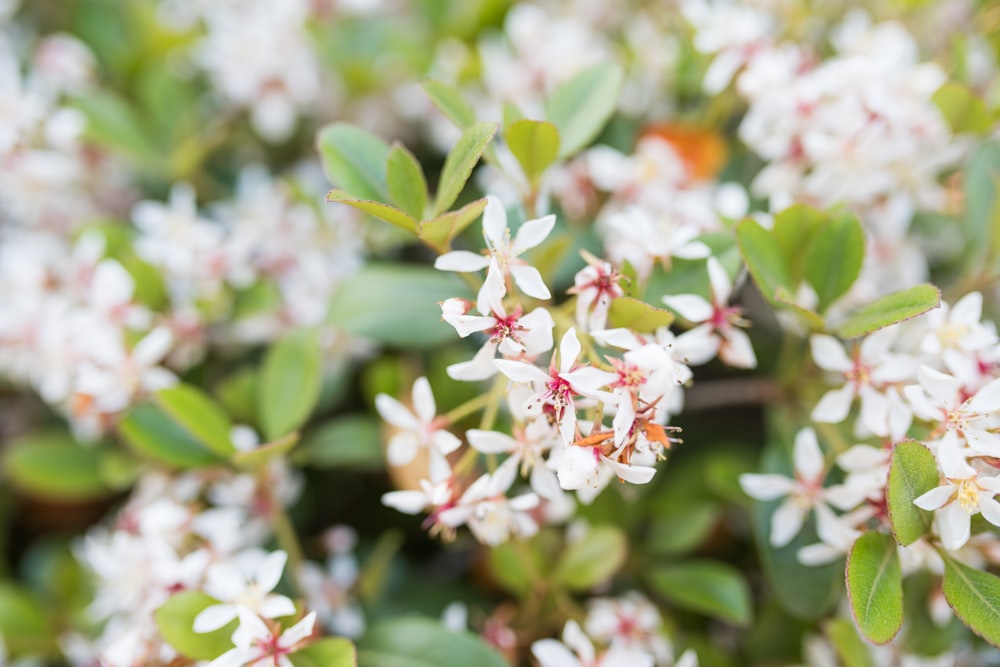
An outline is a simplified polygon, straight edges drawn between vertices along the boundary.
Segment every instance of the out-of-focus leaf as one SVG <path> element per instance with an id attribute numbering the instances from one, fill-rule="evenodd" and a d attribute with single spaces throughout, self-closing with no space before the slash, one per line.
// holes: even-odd
<path id="1" fill-rule="evenodd" d="M 963 564 L 950 557 L 945 557 L 945 573 L 943 583 L 943 591 L 946 599 L 963 623 L 994 646 L 1000 647 L 1000 578 L 994 575 Z"/>
<path id="2" fill-rule="evenodd" d="M 675 319 L 673 313 L 666 309 L 657 307 L 638 299 L 630 297 L 619 297 L 612 301 L 608 315 L 609 327 L 624 327 L 642 333 L 651 333 L 662 327 L 669 326 Z"/>
<path id="3" fill-rule="evenodd" d="M 432 217 L 439 216 L 450 208 L 464 188 L 475 166 L 497 131 L 497 123 L 483 122 L 474 124 L 466 130 L 449 153 L 442 169 L 437 192 L 431 212 Z"/>
<path id="4" fill-rule="evenodd" d="M 531 183 L 536 183 L 547 167 L 553 163 L 559 154 L 559 131 L 551 122 L 523 119 L 510 123 L 505 130 L 505 139 L 508 146 L 520 164 L 526 176 Z"/>
<path id="5" fill-rule="evenodd" d="M 441 320 L 438 303 L 451 297 L 467 295 L 467 290 L 450 274 L 427 267 L 393 264 L 374 264 L 366 267 L 340 285 L 332 300 L 328 318 L 330 323 L 348 332 L 386 344 L 406 348 L 431 347 L 454 339 L 454 330 Z"/>
<path id="6" fill-rule="evenodd" d="M 699 503 L 679 507 L 671 511 L 657 513 L 653 518 L 645 544 L 650 552 L 659 555 L 671 555 L 687 553 L 700 545 L 705 539 L 718 521 L 719 509 L 713 504 Z"/>
<path id="7" fill-rule="evenodd" d="M 313 329 L 300 329 L 287 335 L 270 347 L 265 357 L 262 372 L 257 387 L 257 403 L 261 427 L 266 438 L 276 440 L 300 427 L 309 417 L 318 399 L 322 382 L 322 354 L 316 333 Z"/>
<path id="8" fill-rule="evenodd" d="M 328 202 L 342 203 L 362 211 L 411 233 L 416 233 L 419 226 L 418 221 L 402 210 L 393 206 L 376 201 L 355 198 L 352 194 L 342 190 L 330 190 L 326 198 Z"/>
<path id="9" fill-rule="evenodd" d="M 591 527 L 583 537 L 567 545 L 553 572 L 553 581 L 572 590 L 582 591 L 587 590 L 609 579 L 624 565 L 628 553 L 627 539 L 623 531 L 616 526 L 608 525 L 598 525 Z"/>
<path id="10" fill-rule="evenodd" d="M 431 80 L 423 81 L 422 87 L 437 108 L 450 120 L 464 131 L 476 123 L 476 116 L 474 110 L 461 96 L 457 90 L 443 83 Z"/>
<path id="11" fill-rule="evenodd" d="M 73 101 L 73 105 L 87 117 L 86 138 L 98 144 L 118 152 L 140 164 L 148 166 L 155 163 L 159 157 L 159 152 L 156 146 L 149 138 L 137 112 L 121 97 L 111 92 L 103 91 L 88 94 Z"/>
<path id="12" fill-rule="evenodd" d="M 12 583 L 2 582 L 0 586 L 0 633 L 10 652 L 15 654 L 28 653 L 48 653 L 53 650 L 55 637 L 51 616 L 34 596 L 27 590 Z"/>
<path id="13" fill-rule="evenodd" d="M 582 71 L 572 77 L 554 90 L 546 105 L 546 118 L 558 128 L 560 140 L 559 157 L 564 158 L 572 155 L 584 148 L 598 135 L 616 108 L 623 79 L 622 69 L 617 64 L 603 63 Z"/>
<path id="14" fill-rule="evenodd" d="M 511 593 L 522 598 L 531 594 L 534 586 L 542 577 L 543 567 L 542 556 L 534 546 L 534 541 L 517 541 L 504 543 L 489 550 L 487 558 L 493 576 L 501 586 Z"/>
<path id="15" fill-rule="evenodd" d="M 83 447 L 67 433 L 51 431 L 26 434 L 7 444 L 2 459 L 4 477 L 15 487 L 32 495 L 59 500 L 78 500 L 103 497 L 111 493 L 101 474 L 102 450 L 95 447 Z"/>
<path id="16" fill-rule="evenodd" d="M 193 623 L 196 616 L 207 607 L 219 602 L 201 591 L 182 591 L 173 596 L 157 609 L 154 616 L 158 628 L 166 641 L 184 656 L 196 660 L 212 660 L 234 646 L 230 638 L 238 623 L 235 619 L 222 628 L 208 633 L 196 633 L 193 629 Z"/>
<path id="17" fill-rule="evenodd" d="M 339 637 L 327 637 L 315 642 L 291 655 L 290 659 L 294 667 L 357 667 L 357 652 L 355 647 L 349 640 Z"/>
<path id="18" fill-rule="evenodd" d="M 861 634 L 876 644 L 885 644 L 894 638 L 902 626 L 903 611 L 902 574 L 895 540 L 890 535 L 875 531 L 869 531 L 856 540 L 849 553 L 846 571 L 847 589 L 853 616 Z"/>
<path id="19" fill-rule="evenodd" d="M 773 305 L 776 305 L 775 299 L 779 289 L 784 288 L 790 295 L 795 293 L 797 285 L 793 285 L 783 256 L 772 234 L 751 218 L 746 218 L 737 224 L 736 233 L 741 253 L 750 272 L 764 298 Z"/>
<path id="20" fill-rule="evenodd" d="M 373 418 L 362 415 L 349 415 L 326 422 L 316 430 L 309 432 L 296 452 L 295 459 L 298 464 L 322 468 L 347 468 L 367 470 L 380 470 L 383 466 L 381 454 L 381 438 L 379 425 Z"/>
<path id="21" fill-rule="evenodd" d="M 986 107 L 984 101 L 963 84 L 956 81 L 948 81 L 933 95 L 933 99 L 954 133 L 979 133 L 988 130 L 991 126 L 994 120 Z"/>
<path id="22" fill-rule="evenodd" d="M 426 181 L 421 166 L 414 156 L 402 144 L 396 143 L 392 147 L 389 153 L 387 164 L 387 185 L 393 202 L 415 220 L 422 220 L 428 197 Z"/>
<path id="23" fill-rule="evenodd" d="M 473 201 L 457 210 L 446 213 L 420 224 L 419 236 L 427 245 L 442 254 L 451 250 L 451 241 L 481 215 L 487 203 L 487 199 L 483 198 Z"/>
<path id="24" fill-rule="evenodd" d="M 822 313 L 834 302 L 849 290 L 860 274 L 865 252 L 865 244 L 864 233 L 860 223 L 855 216 L 844 210 L 829 216 L 815 231 L 805 252 L 805 277 L 819 297 L 817 310 Z"/>
<path id="25" fill-rule="evenodd" d="M 738 570 L 728 564 L 712 561 L 691 561 L 657 568 L 650 573 L 650 581 L 655 591 L 666 599 L 680 607 L 712 616 L 737 625 L 748 625 L 752 617 L 751 599 L 749 587 Z"/>
<path id="26" fill-rule="evenodd" d="M 272 442 L 265 443 L 251 450 L 235 452 L 230 458 L 233 464 L 245 470 L 257 470 L 268 464 L 272 460 L 285 457 L 295 446 L 299 440 L 298 432 L 292 432 Z"/>
<path id="27" fill-rule="evenodd" d="M 778 245 L 784 260 L 783 264 L 787 270 L 790 284 L 797 285 L 805 278 L 806 256 L 804 249 L 809 247 L 814 233 L 827 217 L 827 214 L 802 204 L 794 204 L 775 215 L 772 235 Z"/>
<path id="28" fill-rule="evenodd" d="M 208 449 L 221 456 L 227 456 L 235 451 L 229 435 L 232 425 L 224 410 L 206 394 L 192 385 L 179 384 L 159 391 L 155 396 L 156 402 L 162 410 Z"/>
<path id="29" fill-rule="evenodd" d="M 928 532 L 930 528 L 932 513 L 917 507 L 913 502 L 917 497 L 938 486 L 939 478 L 936 458 L 932 452 L 920 442 L 908 440 L 895 444 L 892 452 L 886 496 L 890 521 L 894 536 L 899 543 L 905 546 L 911 544 Z"/>
<path id="30" fill-rule="evenodd" d="M 446 629 L 437 621 L 416 616 L 381 621 L 372 627 L 358 644 L 358 663 L 360 667 L 474 667 L 507 667 L 506 662 L 490 647 L 478 637 L 468 632 L 453 632 Z"/>
<path id="31" fill-rule="evenodd" d="M 252 425 L 257 423 L 257 406 L 256 399 L 259 374 L 258 370 L 250 365 L 237 370 L 214 386 L 214 393 L 227 412 L 238 422 Z"/>
<path id="32" fill-rule="evenodd" d="M 358 200 L 370 200 L 376 202 L 388 201 L 389 193 L 386 181 L 386 167 L 389 148 L 380 138 L 358 127 L 343 123 L 335 123 L 321 128 L 317 136 L 317 147 L 329 178 L 336 187 L 345 191 Z"/>
<path id="33" fill-rule="evenodd" d="M 825 633 L 834 649 L 845 667 L 876 667 L 869 645 L 863 640 L 852 623 L 848 619 L 840 617 L 830 620 L 824 627 Z"/>
<path id="34" fill-rule="evenodd" d="M 153 405 L 141 404 L 132 408 L 119 424 L 119 431 L 125 440 L 137 453 L 169 466 L 179 468 L 193 468 L 211 465 L 221 462 L 218 457 L 161 410 Z"/>
<path id="35" fill-rule="evenodd" d="M 835 331 L 840 338 L 852 338 L 868 334 L 896 323 L 915 317 L 940 306 L 940 291 L 931 284 L 923 284 L 887 295 L 851 314 Z"/>

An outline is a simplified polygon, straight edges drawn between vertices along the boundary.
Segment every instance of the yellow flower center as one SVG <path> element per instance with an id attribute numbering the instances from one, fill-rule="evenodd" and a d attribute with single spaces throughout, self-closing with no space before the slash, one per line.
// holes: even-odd
<path id="1" fill-rule="evenodd" d="M 979 490 L 974 478 L 969 478 L 961 481 L 958 486 L 957 499 L 960 506 L 971 515 L 975 513 L 979 510 Z"/>

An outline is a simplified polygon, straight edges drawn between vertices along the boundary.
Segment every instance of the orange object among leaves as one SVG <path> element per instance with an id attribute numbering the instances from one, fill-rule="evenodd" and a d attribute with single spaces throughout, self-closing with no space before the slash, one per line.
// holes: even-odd
<path id="1" fill-rule="evenodd" d="M 671 145 L 685 163 L 690 177 L 696 180 L 707 180 L 716 176 L 725 164 L 728 152 L 726 142 L 718 132 L 711 128 L 677 124 L 664 123 L 647 126 L 642 133 L 641 138 L 657 138 Z"/>

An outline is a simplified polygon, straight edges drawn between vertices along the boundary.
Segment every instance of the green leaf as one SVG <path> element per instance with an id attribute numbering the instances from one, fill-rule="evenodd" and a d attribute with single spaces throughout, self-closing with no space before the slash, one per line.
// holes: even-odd
<path id="1" fill-rule="evenodd" d="M 822 313 L 835 301 L 849 290 L 860 274 L 865 252 L 865 240 L 862 226 L 855 216 L 846 212 L 840 212 L 829 217 L 815 231 L 805 252 L 805 277 L 815 291 L 819 298 L 817 310 Z"/>
<path id="2" fill-rule="evenodd" d="M 825 632 L 844 667 L 876 667 L 869 645 L 859 635 L 855 627 L 848 619 L 840 617 L 830 620 L 824 627 Z"/>
<path id="3" fill-rule="evenodd" d="M 265 357 L 261 376 L 257 386 L 257 403 L 262 431 L 268 440 L 275 440 L 299 428 L 309 417 L 319 397 L 322 383 L 322 354 L 315 330 L 301 329 L 287 335 L 270 347 Z"/>
<path id="4" fill-rule="evenodd" d="M 783 287 L 779 287 L 775 295 L 775 306 L 783 310 L 788 311 L 796 315 L 805 327 L 811 331 L 822 331 L 825 327 L 825 321 L 823 317 L 817 313 L 796 303 L 794 297 Z"/>
<path id="5" fill-rule="evenodd" d="M 650 581 L 654 589 L 663 597 L 679 607 L 714 617 L 733 624 L 745 626 L 750 623 L 752 616 L 751 600 L 749 587 L 743 577 L 737 569 L 725 563 L 710 561 L 691 561 L 657 568 L 650 575 Z"/>
<path id="6" fill-rule="evenodd" d="M 381 621 L 368 630 L 358 645 L 358 663 L 360 667 L 506 667 L 505 661 L 483 641 L 469 632 L 452 632 L 446 629 L 437 621 L 421 617 L 406 617 Z"/>
<path id="7" fill-rule="evenodd" d="M 965 85 L 956 81 L 948 81 L 933 95 L 933 100 L 952 129 L 956 133 L 977 133 L 984 132 L 992 126 L 993 120 L 983 100 Z"/>
<path id="8" fill-rule="evenodd" d="M 849 554 L 846 569 L 847 590 L 853 615 L 858 628 L 864 637 L 877 644 L 885 644 L 892 640 L 902 627 L 903 615 L 902 573 L 899 561 L 896 542 L 890 535 L 876 531 L 869 531 L 856 540 Z"/>
<path id="9" fill-rule="evenodd" d="M 164 639 L 179 652 L 189 658 L 196 660 L 212 660 L 234 646 L 230 638 L 238 623 L 236 618 L 224 627 L 209 633 L 194 633 L 193 623 L 196 616 L 207 607 L 219 602 L 203 592 L 194 590 L 181 592 L 173 596 L 155 611 L 154 616 L 158 628 Z"/>
<path id="10" fill-rule="evenodd" d="M 326 202 L 342 203 L 362 211 L 411 233 L 417 233 L 419 225 L 418 221 L 402 210 L 390 205 L 375 201 L 356 198 L 346 191 L 334 189 L 327 193 Z"/>
<path id="11" fill-rule="evenodd" d="M 560 142 L 558 129 L 551 122 L 523 119 L 509 124 L 505 131 L 505 139 L 508 146 L 520 164 L 526 176 L 531 183 L 536 183 L 547 167 L 553 163 L 558 155 Z"/>
<path id="12" fill-rule="evenodd" d="M 387 185 L 393 202 L 415 220 L 422 220 L 428 197 L 426 180 L 422 168 L 414 156 L 401 144 L 397 142 L 392 147 L 387 158 Z"/>
<path id="13" fill-rule="evenodd" d="M 79 501 L 107 496 L 111 491 L 105 483 L 101 471 L 102 451 L 96 447 L 83 447 L 68 434 L 55 431 L 27 433 L 7 444 L 2 459 L 4 477 L 15 487 L 24 492 L 44 498 L 68 501 Z"/>
<path id="14" fill-rule="evenodd" d="M 290 656 L 290 660 L 295 667 L 357 667 L 357 652 L 355 647 L 348 639 L 342 638 L 328 637 L 315 642 Z"/>
<path id="15" fill-rule="evenodd" d="M 790 294 L 795 294 L 797 285 L 792 284 L 786 263 L 779 246 L 772 234 L 751 218 L 746 218 L 737 223 L 736 234 L 742 256 L 763 297 L 772 305 L 776 305 L 776 295 L 782 287 Z"/>
<path id="16" fill-rule="evenodd" d="M 0 633 L 10 652 L 15 655 L 26 653 L 43 653 L 52 651 L 54 647 L 55 637 L 51 612 L 46 610 L 42 605 L 28 590 L 9 582 L 1 582 L 0 587 Z"/>
<path id="17" fill-rule="evenodd" d="M 349 468 L 367 470 L 381 470 L 383 466 L 381 452 L 381 438 L 380 427 L 376 420 L 366 415 L 349 415 L 326 422 L 318 429 L 307 434 L 295 455 L 296 463 L 321 468 Z"/>
<path id="18" fill-rule="evenodd" d="M 504 101 L 502 108 L 502 122 L 505 127 L 510 125 L 524 118 L 524 115 L 520 108 L 515 104 L 509 101 Z"/>
<path id="19" fill-rule="evenodd" d="M 623 71 L 617 64 L 603 63 L 580 72 L 555 89 L 546 105 L 547 120 L 554 124 L 558 130 L 561 143 L 558 156 L 564 158 L 572 155 L 584 148 L 598 135 L 616 108 L 623 79 Z"/>
<path id="20" fill-rule="evenodd" d="M 1000 240 L 1000 228 L 997 224 L 997 212 L 1000 207 L 1000 200 L 997 196 L 997 183 L 1000 178 L 1000 145 L 995 140 L 982 143 L 975 148 L 967 159 L 964 168 L 963 191 L 965 206 L 963 219 L 964 231 L 969 240 L 968 245 L 974 257 L 996 247 Z"/>
<path id="21" fill-rule="evenodd" d="M 498 129 L 497 123 L 483 122 L 477 123 L 466 129 L 446 158 L 441 174 L 436 197 L 431 212 L 432 217 L 437 217 L 449 209 L 461 193 L 475 166 Z"/>
<path id="22" fill-rule="evenodd" d="M 784 261 L 781 263 L 786 267 L 790 285 L 798 286 L 805 277 L 806 255 L 802 250 L 809 247 L 813 235 L 819 227 L 827 218 L 827 214 L 803 204 L 794 204 L 775 215 L 772 236 L 777 243 Z"/>
<path id="23" fill-rule="evenodd" d="M 430 347 L 454 340 L 454 330 L 441 320 L 438 303 L 454 296 L 466 296 L 469 292 L 453 275 L 424 266 L 393 264 L 374 264 L 366 267 L 342 283 L 332 299 L 328 319 L 329 323 L 347 332 L 385 344 L 408 348 Z"/>
<path id="24" fill-rule="evenodd" d="M 649 333 L 670 325 L 675 319 L 673 313 L 667 309 L 656 307 L 641 300 L 630 297 L 619 297 L 612 301 L 608 315 L 609 327 L 625 327 L 640 333 Z"/>
<path id="25" fill-rule="evenodd" d="M 462 130 L 466 130 L 476 123 L 476 116 L 472 107 L 462 98 L 460 93 L 452 87 L 440 82 L 432 80 L 423 81 L 422 87 L 436 107 L 450 120 Z"/>
<path id="26" fill-rule="evenodd" d="M 292 450 L 299 441 L 299 436 L 297 432 L 293 432 L 275 441 L 262 444 L 249 451 L 238 451 L 229 458 L 233 464 L 245 470 L 257 470 L 268 464 L 272 460 L 284 457 Z"/>
<path id="27" fill-rule="evenodd" d="M 877 330 L 922 314 L 940 306 L 940 291 L 931 284 L 923 284 L 887 295 L 851 314 L 835 331 L 838 336 L 846 339 L 865 335 Z"/>
<path id="28" fill-rule="evenodd" d="M 449 212 L 420 224 L 419 238 L 440 254 L 447 252 L 451 249 L 451 241 L 481 215 L 487 204 L 487 198 L 482 198 L 469 203 L 457 210 Z"/>
<path id="29" fill-rule="evenodd" d="M 221 462 L 217 456 L 160 409 L 152 405 L 143 404 L 133 407 L 119 424 L 119 432 L 128 444 L 138 453 L 159 462 L 175 468 L 194 468 L 212 465 Z"/>
<path id="30" fill-rule="evenodd" d="M 901 545 L 907 546 L 923 536 L 930 530 L 932 513 L 919 508 L 913 504 L 913 500 L 939 485 L 939 477 L 936 459 L 932 452 L 920 442 L 908 440 L 896 444 L 893 448 L 890 465 L 887 490 L 887 502 L 890 521 L 894 536 Z"/>
<path id="31" fill-rule="evenodd" d="M 328 177 L 335 186 L 348 192 L 354 199 L 384 202 L 390 198 L 386 181 L 386 167 L 389 148 L 380 138 L 358 127 L 343 123 L 336 123 L 320 128 L 317 137 L 317 148 L 322 160 Z"/>
<path id="32" fill-rule="evenodd" d="M 992 574 L 965 565 L 944 554 L 945 572 L 943 582 L 943 591 L 947 601 L 965 625 L 991 644 L 1000 648 L 1000 578 Z"/>
<path id="33" fill-rule="evenodd" d="M 556 566 L 553 576 L 554 581 L 572 590 L 581 591 L 590 589 L 608 580 L 624 565 L 627 555 L 627 538 L 622 530 L 613 525 L 598 525 L 591 527 L 583 537 L 567 545 Z"/>
<path id="34" fill-rule="evenodd" d="M 232 425 L 224 410 L 213 399 L 196 387 L 184 384 L 180 384 L 158 391 L 155 396 L 156 403 L 168 415 L 208 449 L 221 456 L 227 456 L 236 451 L 229 437 Z"/>
<path id="35" fill-rule="evenodd" d="M 114 93 L 103 91 L 75 99 L 72 104 L 87 117 L 87 125 L 84 135 L 87 139 L 116 151 L 137 162 L 148 165 L 156 163 L 160 158 L 159 150 L 149 138 L 138 113 L 126 100 Z"/>
<path id="36" fill-rule="evenodd" d="M 214 385 L 213 392 L 229 415 L 239 422 L 249 424 L 256 424 L 257 420 L 256 399 L 258 378 L 259 374 L 256 367 L 247 365 L 238 369 Z"/>
<path id="37" fill-rule="evenodd" d="M 666 511 L 657 512 L 654 516 L 645 543 L 649 552 L 659 555 L 673 555 L 686 553 L 696 548 L 703 543 L 711 531 L 718 523 L 720 511 L 713 503 L 692 503 L 681 506 L 672 506 Z"/>

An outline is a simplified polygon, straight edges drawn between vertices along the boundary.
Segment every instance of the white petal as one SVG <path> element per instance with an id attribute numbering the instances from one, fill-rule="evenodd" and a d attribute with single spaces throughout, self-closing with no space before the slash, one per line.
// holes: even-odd
<path id="1" fill-rule="evenodd" d="M 424 510 L 428 503 L 428 499 L 424 492 L 408 490 L 391 492 L 384 494 L 381 498 L 381 502 L 385 505 L 403 513 L 412 515 L 417 514 Z"/>
<path id="2" fill-rule="evenodd" d="M 814 361 L 820 367 L 826 370 L 845 373 L 853 369 L 853 363 L 847 355 L 843 345 L 836 339 L 830 336 L 817 334 L 810 337 L 810 347 Z"/>
<path id="3" fill-rule="evenodd" d="M 921 366 L 918 372 L 918 380 L 925 391 L 942 406 L 953 406 L 957 395 L 961 387 L 960 381 L 951 376 L 926 366 Z"/>
<path id="4" fill-rule="evenodd" d="M 272 591 L 279 582 L 288 558 L 287 553 L 283 551 L 279 550 L 267 555 L 260 564 L 255 577 L 258 586 L 261 591 Z"/>
<path id="5" fill-rule="evenodd" d="M 841 423 L 849 413 L 854 396 L 853 385 L 847 384 L 840 388 L 828 391 L 820 400 L 811 413 L 811 419 L 816 422 L 823 423 Z"/>
<path id="6" fill-rule="evenodd" d="M 501 317 L 505 317 L 506 313 L 502 305 L 502 300 L 506 293 L 506 289 L 503 272 L 499 267 L 495 258 L 491 258 L 486 278 L 477 296 L 477 308 L 481 314 L 486 315 L 493 313 Z"/>
<path id="7" fill-rule="evenodd" d="M 144 365 L 151 365 L 156 363 L 162 359 L 168 352 L 173 342 L 173 336 L 169 329 L 165 327 L 157 327 L 136 344 L 132 351 L 132 358 Z"/>
<path id="8" fill-rule="evenodd" d="M 489 267 L 490 257 L 468 251 L 459 250 L 450 252 L 440 256 L 436 260 L 434 264 L 435 269 L 446 271 L 467 272 L 482 270 Z"/>
<path id="9" fill-rule="evenodd" d="M 559 369 L 561 374 L 568 373 L 576 362 L 577 358 L 581 351 L 582 347 L 578 339 L 574 328 L 570 328 L 564 335 L 561 340 L 559 350 Z"/>
<path id="10" fill-rule="evenodd" d="M 396 399 L 386 394 L 377 394 L 375 401 L 376 409 L 383 420 L 396 427 L 412 430 L 416 430 L 420 428 L 420 424 L 414 414 Z"/>
<path id="11" fill-rule="evenodd" d="M 434 418 L 436 414 L 436 407 L 429 381 L 426 377 L 420 377 L 414 383 L 412 390 L 412 397 L 414 412 L 421 423 L 426 424 L 430 423 Z"/>
<path id="12" fill-rule="evenodd" d="M 920 496 L 913 500 L 913 504 L 922 509 L 931 511 L 936 510 L 944 506 L 956 494 L 956 487 L 952 484 L 945 484 L 947 485 L 937 487 L 926 492 Z"/>
<path id="13" fill-rule="evenodd" d="M 512 245 L 512 254 L 519 255 L 529 249 L 536 247 L 546 239 L 554 227 L 556 219 L 555 215 L 548 215 L 538 219 L 526 221 L 519 229 Z"/>
<path id="14" fill-rule="evenodd" d="M 544 300 L 551 298 L 551 294 L 544 282 L 541 275 L 537 269 L 529 265 L 515 263 L 510 266 L 510 272 L 513 277 L 515 283 L 522 292 L 531 297 Z"/>
<path id="15" fill-rule="evenodd" d="M 261 616 L 267 618 L 278 618 L 290 616 L 296 613 L 296 609 L 292 600 L 285 596 L 279 595 L 268 595 L 263 600 L 258 611 Z"/>
<path id="16" fill-rule="evenodd" d="M 466 436 L 470 445 L 479 452 L 489 454 L 512 452 L 516 450 L 518 446 L 518 442 L 508 435 L 494 431 L 473 429 L 466 432 Z"/>
<path id="17" fill-rule="evenodd" d="M 279 639 L 278 644 L 284 648 L 290 648 L 312 635 L 315 625 L 317 615 L 317 611 L 312 611 L 297 623 L 283 632 Z"/>
<path id="18" fill-rule="evenodd" d="M 730 366 L 738 368 L 755 368 L 757 362 L 749 336 L 744 331 L 733 328 L 722 329 L 723 343 L 719 349 L 720 358 Z"/>
<path id="19" fill-rule="evenodd" d="M 490 316 L 450 315 L 443 315 L 442 319 L 455 328 L 460 337 L 464 338 L 475 332 L 485 331 L 493 328 L 496 324 L 496 319 Z"/>
<path id="20" fill-rule="evenodd" d="M 662 297 L 663 303 L 676 312 L 683 318 L 693 323 L 698 323 L 706 321 L 712 317 L 714 310 L 713 305 L 700 296 L 691 294 L 682 295 L 668 296 Z"/>
<path id="21" fill-rule="evenodd" d="M 965 407 L 967 412 L 975 414 L 984 414 L 1000 412 L 1000 378 L 992 381 L 978 390 L 967 402 Z"/>
<path id="22" fill-rule="evenodd" d="M 768 501 L 788 495 L 795 487 L 795 482 L 791 478 L 777 474 L 764 474 L 744 473 L 739 476 L 739 483 L 746 494 L 758 500 Z"/>
<path id="23" fill-rule="evenodd" d="M 982 315 L 983 298 L 980 292 L 971 292 L 960 299 L 952 308 L 948 318 L 950 324 L 954 324 L 970 326 L 978 325 Z"/>
<path id="24" fill-rule="evenodd" d="M 651 481 L 655 474 L 656 469 L 648 466 L 634 465 L 628 465 L 603 457 L 604 463 L 610 466 L 618 477 L 623 480 L 635 484 L 645 484 Z"/>
<path id="25" fill-rule="evenodd" d="M 725 270 L 715 257 L 709 257 L 707 261 L 707 265 L 713 297 L 713 302 L 720 305 L 728 303 L 732 288 L 732 282 Z"/>
<path id="26" fill-rule="evenodd" d="M 560 487 L 565 490 L 573 490 L 582 488 L 593 480 L 597 471 L 598 460 L 593 448 L 588 447 L 568 446 L 560 457 L 557 475 Z"/>
<path id="27" fill-rule="evenodd" d="M 220 629 L 229 623 L 237 617 L 237 610 L 235 606 L 230 604 L 218 604 L 207 607 L 196 616 L 193 623 L 193 630 L 197 633 L 207 633 Z"/>
<path id="28" fill-rule="evenodd" d="M 533 382 L 547 383 L 551 378 L 549 375 L 534 365 L 522 362 L 500 359 L 496 359 L 492 362 L 502 373 L 514 382 L 528 383 Z"/>
<path id="29" fill-rule="evenodd" d="M 461 439 L 449 431 L 443 429 L 439 429 L 434 432 L 431 437 L 431 442 L 432 448 L 441 454 L 446 455 L 456 450 L 461 447 L 462 443 Z"/>
<path id="30" fill-rule="evenodd" d="M 387 448 L 387 459 L 389 464 L 393 466 L 402 466 L 409 463 L 416 457 L 419 447 L 419 443 L 417 437 L 411 432 L 397 433 L 390 441 Z"/>
<path id="31" fill-rule="evenodd" d="M 483 216 L 483 231 L 485 236 L 493 248 L 501 248 L 506 244 L 507 226 L 507 220 L 506 211 L 500 200 L 495 195 L 488 195 L 487 202 Z"/>
<path id="32" fill-rule="evenodd" d="M 956 550 L 962 547 L 969 539 L 971 532 L 971 516 L 957 503 L 952 503 L 940 509 L 935 516 L 936 524 L 943 546 L 950 550 Z"/>
<path id="33" fill-rule="evenodd" d="M 780 505 L 772 516 L 770 538 L 770 544 L 777 549 L 786 546 L 800 531 L 808 511 L 797 504 L 787 501 Z"/>
<path id="34" fill-rule="evenodd" d="M 942 439 L 937 451 L 937 457 L 941 470 L 945 477 L 953 480 L 970 478 L 976 475 L 974 469 L 970 466 L 961 450 L 956 434 L 952 431 L 948 431 Z"/>
<path id="35" fill-rule="evenodd" d="M 795 471 L 806 480 L 815 480 L 821 475 L 825 466 L 824 457 L 821 450 L 814 430 L 810 428 L 803 428 L 796 434 L 793 454 Z"/>
<path id="36" fill-rule="evenodd" d="M 554 639 L 543 639 L 533 643 L 531 648 L 532 654 L 539 662 L 539 667 L 579 667 L 580 663 L 569 649 L 562 643 Z"/>
<path id="37" fill-rule="evenodd" d="M 635 333 L 628 329 L 624 328 L 616 328 L 589 332 L 593 339 L 603 346 L 610 346 L 628 350 L 636 349 L 642 346 Z"/>
<path id="38" fill-rule="evenodd" d="M 595 651 L 592 643 L 575 621 L 571 620 L 566 623 L 563 633 L 563 641 L 570 647 L 583 659 L 584 663 L 592 663 L 595 657 Z"/>

